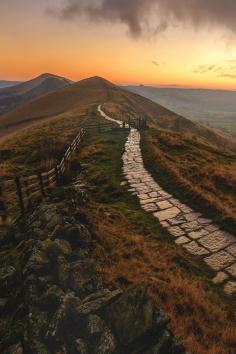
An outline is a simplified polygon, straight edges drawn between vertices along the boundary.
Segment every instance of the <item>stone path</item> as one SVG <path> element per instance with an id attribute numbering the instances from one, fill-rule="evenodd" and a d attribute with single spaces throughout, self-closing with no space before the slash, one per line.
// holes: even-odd
<path id="1" fill-rule="evenodd" d="M 222 230 L 209 219 L 205 218 L 201 213 L 196 212 L 191 208 L 181 202 L 165 191 L 161 187 L 152 177 L 144 167 L 140 146 L 140 135 L 138 130 L 132 128 L 125 145 L 125 151 L 123 155 L 123 172 L 126 180 L 129 184 L 129 191 L 137 196 L 140 202 L 141 206 L 145 211 L 150 212 L 158 219 L 163 228 L 167 229 L 169 233 L 174 239 L 176 244 L 180 245 L 186 249 L 190 254 L 200 257 L 217 273 L 212 282 L 218 284 L 223 283 L 226 294 L 232 294 L 236 292 L 236 238 L 232 235 Z M 99 105 L 99 110 L 103 117 L 110 120 L 115 121 L 106 115 Z M 121 126 L 122 126 L 122 121 L 116 121 Z"/>

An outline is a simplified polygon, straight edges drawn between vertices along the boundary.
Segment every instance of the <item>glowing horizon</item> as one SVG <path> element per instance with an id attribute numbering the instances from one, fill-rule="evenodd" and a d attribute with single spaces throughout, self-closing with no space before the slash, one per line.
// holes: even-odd
<path id="1" fill-rule="evenodd" d="M 78 81 L 91 76 L 100 76 L 117 84 L 141 84 L 153 86 L 169 86 L 236 90 L 236 48 L 235 35 L 231 33 L 230 35 L 220 28 L 208 25 L 197 29 L 189 24 L 181 24 L 170 26 L 162 32 L 155 35 L 140 35 L 135 38 L 128 33 L 127 24 L 115 20 L 111 23 L 104 20 L 95 21 L 83 16 L 67 21 L 56 17 L 48 13 L 47 9 L 61 4 L 61 0 L 41 0 L 40 4 L 34 4 L 29 0 L 22 0 L 20 5 L 16 0 L 3 1 L 0 5 L 0 41 L 1 45 L 0 68 L 0 80 L 16 80 L 25 81 L 46 72 L 66 77 L 74 81 Z M 68 4 L 70 0 L 65 0 Z"/>

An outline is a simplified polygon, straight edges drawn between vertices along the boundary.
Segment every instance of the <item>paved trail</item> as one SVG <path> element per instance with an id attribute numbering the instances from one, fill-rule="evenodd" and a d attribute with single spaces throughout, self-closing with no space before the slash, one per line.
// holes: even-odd
<path id="1" fill-rule="evenodd" d="M 225 292 L 229 294 L 236 292 L 236 238 L 232 235 L 220 229 L 212 220 L 204 218 L 202 214 L 195 211 L 175 198 L 160 187 L 144 167 L 140 145 L 140 135 L 137 129 L 132 128 L 125 145 L 125 151 L 123 155 L 123 170 L 125 178 L 128 182 L 130 187 L 129 191 L 136 195 L 140 202 L 141 206 L 145 211 L 150 212 L 158 219 L 162 226 L 168 230 L 169 234 L 173 236 L 175 242 L 183 247 L 190 253 L 201 258 L 217 273 L 213 281 L 215 283 L 223 283 Z M 111 120 L 122 126 L 122 122 L 109 117 L 102 111 L 101 106 L 98 109 L 105 119 Z"/>

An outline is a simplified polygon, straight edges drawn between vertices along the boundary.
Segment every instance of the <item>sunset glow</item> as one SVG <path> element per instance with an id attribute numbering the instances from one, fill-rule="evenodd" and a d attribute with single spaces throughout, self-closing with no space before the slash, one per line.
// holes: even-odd
<path id="1" fill-rule="evenodd" d="M 53 0 L 43 0 L 38 3 L 28 0 L 3 0 L 0 4 L 0 41 L 1 45 L 0 68 L 0 79 L 15 80 L 26 80 L 45 72 L 49 72 L 64 76 L 76 81 L 86 77 L 97 75 L 101 76 L 116 83 L 127 83 L 155 85 L 176 85 L 192 87 L 231 89 L 236 89 L 236 48 L 235 35 L 214 26 L 204 26 L 200 28 L 195 28 L 190 23 L 186 23 L 170 26 L 166 30 L 156 34 L 145 33 L 136 37 L 129 33 L 128 26 L 124 23 L 117 21 L 113 23 L 103 20 L 96 21 L 85 16 L 69 19 L 62 19 L 51 13 L 50 9 L 62 6 L 67 1 Z"/>

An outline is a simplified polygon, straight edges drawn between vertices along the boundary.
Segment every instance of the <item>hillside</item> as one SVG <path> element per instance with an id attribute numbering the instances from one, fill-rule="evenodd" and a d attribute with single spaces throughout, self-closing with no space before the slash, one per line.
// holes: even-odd
<path id="1" fill-rule="evenodd" d="M 151 126 L 187 133 L 194 134 L 209 142 L 230 148 L 236 148 L 236 142 L 231 141 L 230 137 L 220 131 L 212 129 L 198 123 L 195 123 L 174 113 L 144 97 L 128 92 L 101 78 L 97 77 L 93 77 L 78 82 L 56 92 L 51 93 L 19 107 L 10 112 L 0 116 L 0 137 L 8 132 L 13 131 L 27 125 L 46 118 L 58 117 L 66 113 L 72 116 L 76 115 L 77 110 L 89 106 L 105 102 L 105 108 L 110 115 L 114 114 L 122 120 L 126 120 L 130 117 L 138 117 L 141 115 L 146 115 Z"/>
<path id="2" fill-rule="evenodd" d="M 141 95 L 152 100 L 153 101 L 166 107 L 181 115 L 194 121 L 198 121 L 223 130 L 226 131 L 236 137 L 236 91 L 217 90 L 197 89 L 167 88 L 155 87 L 141 85 L 139 86 L 125 86 L 124 88 L 130 91 Z"/>
<path id="3" fill-rule="evenodd" d="M 43 74 L 33 79 L 10 87 L 0 88 L 0 114 L 4 113 L 13 109 L 14 108 L 27 102 L 37 98 L 50 92 L 58 90 L 70 85 L 71 81 L 65 78 L 50 74 Z"/>
<path id="4" fill-rule="evenodd" d="M 178 337 L 188 352 L 199 354 L 233 354 L 235 346 L 235 298 L 232 290 L 235 286 L 231 276 L 216 284 L 216 272 L 205 263 L 202 257 L 197 257 L 178 244 L 170 231 L 179 230 L 180 226 L 168 228 L 147 209 L 147 204 L 139 203 L 138 197 L 145 197 L 144 193 L 151 193 L 147 185 L 156 183 L 140 172 L 140 158 L 133 142 L 128 140 L 133 133 L 126 129 L 115 129 L 105 133 L 98 129 L 90 135 L 86 135 L 72 159 L 67 172 L 56 187 L 49 190 L 47 196 L 37 208 L 28 197 L 29 211 L 25 216 L 26 224 L 20 222 L 11 229 L 0 253 L 0 276 L 3 280 L 1 303 L 3 314 L 0 326 L 0 350 L 5 354 L 13 352 L 40 353 L 87 353 L 122 353 L 138 354 L 158 352 L 168 354 L 181 353 L 182 348 L 177 343 L 177 351 L 173 350 L 171 332 Z M 188 197 L 184 213 L 190 213 L 184 222 L 187 231 L 197 229 L 195 216 L 209 227 L 209 215 L 219 227 L 233 225 L 236 219 L 235 198 L 235 181 L 236 153 L 216 146 L 220 143 L 233 147 L 230 140 L 216 131 L 194 123 L 141 96 L 125 91 L 98 76 L 79 82 L 59 91 L 51 93 L 22 106 L 8 114 L 13 129 L 28 126 L 9 137 L 0 146 L 0 177 L 23 176 L 51 169 L 58 163 L 83 123 L 106 123 L 98 112 L 98 104 L 114 118 L 126 120 L 146 114 L 149 128 L 142 132 L 141 149 L 146 169 L 163 188 L 160 203 L 164 209 L 170 207 L 163 196 L 179 203 Z M 115 306 L 115 316 L 110 317 L 110 308 Z M 174 224 L 184 223 L 179 219 L 173 219 Z M 204 219 L 197 213 L 200 207 Z M 130 150 L 133 157 L 125 155 Z M 136 187 L 141 194 L 135 194 Z M 228 285 L 230 292 L 224 292 Z M 127 174 L 133 175 L 130 181 Z M 138 169 L 132 170 L 137 163 Z"/>
<path id="5" fill-rule="evenodd" d="M 3 88 L 5 88 L 17 85 L 21 83 L 20 81 L 12 81 L 4 80 L 0 80 L 0 89 Z"/>

